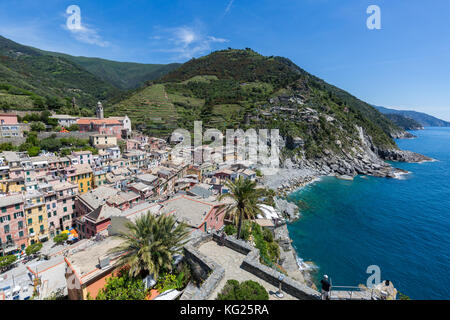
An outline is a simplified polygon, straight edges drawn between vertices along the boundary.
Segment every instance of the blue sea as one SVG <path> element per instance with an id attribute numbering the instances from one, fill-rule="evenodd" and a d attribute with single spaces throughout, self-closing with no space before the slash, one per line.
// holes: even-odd
<path id="1" fill-rule="evenodd" d="M 333 177 L 326 177 L 291 194 L 288 199 L 294 202 L 301 200 L 308 206 L 302 210 L 300 220 L 288 226 L 294 246 L 299 256 L 305 261 L 312 261 L 318 267 L 314 277 L 317 282 L 325 273 L 331 277 L 334 286 L 354 286 L 365 284 L 370 274 L 366 273 L 367 267 L 371 265 L 379 265 L 381 272 L 381 280 L 390 280 L 399 291 L 413 299 L 450 299 L 450 128 L 427 128 L 420 131 L 411 131 L 418 139 L 396 141 L 400 148 L 424 154 L 439 161 L 416 164 L 402 163 L 393 163 L 393 165 L 411 172 L 400 179 L 393 179 L 359 176 L 353 181 L 340 180 Z"/>

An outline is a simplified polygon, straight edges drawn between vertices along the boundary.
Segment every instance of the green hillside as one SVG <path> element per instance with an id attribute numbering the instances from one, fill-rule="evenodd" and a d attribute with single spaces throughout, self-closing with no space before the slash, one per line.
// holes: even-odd
<path id="1" fill-rule="evenodd" d="M 149 133 L 163 135 L 167 134 L 167 130 L 158 131 L 151 117 L 158 116 L 161 122 L 171 124 L 175 121 L 178 126 L 192 130 L 194 120 L 203 120 L 203 126 L 221 129 L 232 128 L 279 128 L 291 149 L 297 148 L 291 143 L 295 137 L 305 141 L 304 150 L 309 157 L 319 156 L 325 148 L 337 152 L 352 152 L 352 147 L 360 141 L 357 126 L 362 127 L 371 138 L 376 148 L 385 149 L 397 148 L 392 138 L 393 132 L 402 130 L 368 104 L 306 72 L 287 59 L 279 57 L 265 57 L 249 49 L 243 50 L 230 49 L 215 52 L 207 56 L 191 60 L 145 88 L 137 90 L 126 99 L 109 107 L 107 111 L 118 114 L 126 111 L 133 121 Z M 336 142 L 340 141 L 345 148 L 338 148 Z M 173 114 L 172 104 L 177 112 Z"/>
<path id="2" fill-rule="evenodd" d="M 78 105 L 84 107 L 93 106 L 99 100 L 106 100 L 114 95 L 118 91 L 115 87 L 103 81 L 74 63 L 63 58 L 43 54 L 40 50 L 29 47 L 23 46 L 0 36 L 0 104 L 3 108 L 22 109 L 57 109 L 69 105 L 70 100 L 75 97 Z"/>
<path id="3" fill-rule="evenodd" d="M 99 100 L 106 104 L 110 101 L 119 101 L 127 93 L 125 89 L 131 89 L 141 86 L 147 81 L 156 79 L 177 68 L 179 64 L 160 65 L 116 62 L 97 58 L 75 57 L 69 55 L 45 51 L 22 45 L 0 36 L 0 108 L 4 109 L 25 110 L 41 110 L 48 109 L 66 113 L 79 113 L 83 115 L 89 115 L 93 113 L 93 109 Z M 73 109 L 71 105 L 72 98 L 76 99 L 77 108 Z"/>
<path id="4" fill-rule="evenodd" d="M 400 114 L 385 114 L 385 116 L 398 126 L 406 130 L 419 130 L 423 129 L 423 127 L 420 123 L 413 119 L 406 116 L 404 116 Z"/>
<path id="5" fill-rule="evenodd" d="M 119 62 L 97 58 L 82 57 L 78 57 L 57 53 L 47 53 L 53 55 L 63 57 L 93 74 L 104 81 L 111 84 L 120 89 L 127 90 L 136 88 L 142 85 L 147 81 L 157 79 L 161 77 L 180 66 L 180 64 L 175 63 L 166 65 L 162 64 L 147 64 L 124 62 Z"/>

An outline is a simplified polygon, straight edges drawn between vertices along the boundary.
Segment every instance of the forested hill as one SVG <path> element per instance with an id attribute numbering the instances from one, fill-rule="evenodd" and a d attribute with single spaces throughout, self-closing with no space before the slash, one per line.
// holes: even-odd
<path id="1" fill-rule="evenodd" d="M 425 127 L 450 127 L 450 122 L 445 121 L 432 116 L 425 113 L 415 111 L 405 110 L 397 110 L 383 107 L 379 106 L 373 106 L 378 110 L 384 114 L 394 114 L 401 115 L 407 117 L 416 121 Z"/>
<path id="2" fill-rule="evenodd" d="M 69 105 L 70 100 L 75 97 L 80 106 L 95 105 L 95 101 L 108 99 L 118 90 L 112 85 L 101 80 L 92 74 L 66 59 L 45 54 L 39 50 L 18 44 L 0 36 L 0 106 L 4 109 L 40 110 L 47 109 L 56 110 Z"/>
<path id="3" fill-rule="evenodd" d="M 83 57 L 79 57 L 58 53 L 47 53 L 51 55 L 63 57 L 95 75 L 99 78 L 108 83 L 110 83 L 120 89 L 127 90 L 134 89 L 142 85 L 147 81 L 154 80 L 159 78 L 172 71 L 181 65 L 177 63 L 167 64 L 147 64 L 127 62 L 120 62 L 97 58 Z"/>
<path id="4" fill-rule="evenodd" d="M 385 114 L 385 116 L 398 126 L 406 130 L 421 130 L 425 128 L 420 124 L 420 123 L 413 119 L 402 115 L 401 114 L 387 113 L 389 114 Z"/>
<path id="5" fill-rule="evenodd" d="M 42 110 L 46 109 L 58 111 L 64 113 L 79 113 L 83 115 L 91 115 L 96 104 L 100 100 L 107 104 L 109 100 L 118 99 L 128 89 L 139 87 L 147 81 L 156 79 L 177 68 L 178 64 L 163 65 L 116 62 L 97 58 L 75 57 L 69 55 L 45 51 L 20 44 L 0 36 L 0 107 L 4 110 L 10 109 L 23 110 Z M 71 106 L 71 98 L 76 98 L 77 107 L 75 111 Z"/>

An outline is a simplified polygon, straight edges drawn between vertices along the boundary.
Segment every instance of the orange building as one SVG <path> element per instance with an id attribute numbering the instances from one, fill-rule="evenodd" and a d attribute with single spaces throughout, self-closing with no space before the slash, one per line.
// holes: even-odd
<path id="1" fill-rule="evenodd" d="M 97 243 L 64 258 L 66 265 L 66 271 L 65 276 L 67 284 L 69 300 L 82 300 L 95 299 L 100 291 L 105 285 L 108 278 L 115 274 L 117 267 L 117 262 L 120 254 L 111 254 L 110 250 L 120 245 L 123 240 L 113 237 L 108 237 Z"/>

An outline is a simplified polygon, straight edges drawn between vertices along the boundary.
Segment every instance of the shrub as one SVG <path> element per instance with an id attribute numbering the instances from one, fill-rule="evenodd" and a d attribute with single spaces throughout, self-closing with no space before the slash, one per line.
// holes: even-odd
<path id="1" fill-rule="evenodd" d="M 251 233 L 251 224 L 249 222 L 245 221 L 246 222 L 243 222 L 241 230 L 241 239 L 248 241 L 250 237 Z"/>
<path id="2" fill-rule="evenodd" d="M 275 262 L 279 259 L 280 255 L 280 249 L 279 245 L 275 242 L 268 242 L 267 249 L 267 251 L 269 258 L 272 262 Z"/>
<path id="3" fill-rule="evenodd" d="M 184 279 L 185 277 L 183 272 L 182 272 L 177 275 L 168 273 L 167 273 L 162 276 L 159 277 L 156 285 L 155 288 L 156 289 L 161 293 L 168 290 L 175 289 L 179 289 L 183 288 L 184 284 Z"/>
<path id="4" fill-rule="evenodd" d="M 237 233 L 237 230 L 235 226 L 231 224 L 225 226 L 224 231 L 227 235 L 233 235 Z"/>
<path id="5" fill-rule="evenodd" d="M 14 255 L 6 255 L 8 256 L 4 256 L 0 257 L 0 269 L 5 268 L 9 266 L 14 263 L 17 259 L 18 258 Z"/>
<path id="6" fill-rule="evenodd" d="M 270 230 L 266 228 L 261 228 L 257 223 L 253 223 L 252 227 L 252 231 L 253 239 L 255 243 L 255 247 L 259 249 L 261 260 L 264 264 L 270 265 L 278 260 L 280 255 L 280 249 L 278 243 L 274 242 L 273 234 Z"/>
<path id="7" fill-rule="evenodd" d="M 255 281 L 249 280 L 240 283 L 236 280 L 228 280 L 221 293 L 218 294 L 217 300 L 268 300 L 269 298 L 268 293 L 264 287 Z"/>
<path id="8" fill-rule="evenodd" d="M 273 242 L 274 239 L 271 230 L 270 230 L 266 228 L 264 228 L 263 231 L 263 237 L 265 241 L 269 242 Z"/>
<path id="9" fill-rule="evenodd" d="M 42 248 L 42 243 L 37 242 L 39 243 L 32 244 L 25 249 L 25 251 L 27 255 L 31 255 L 35 254 L 41 250 Z"/>
<path id="10" fill-rule="evenodd" d="M 61 244 L 68 240 L 68 234 L 66 233 L 62 233 L 58 235 L 56 235 L 53 239 L 53 241 L 57 244 Z"/>
<path id="11" fill-rule="evenodd" d="M 119 272 L 118 276 L 113 276 L 107 279 L 105 287 L 100 290 L 95 300 L 144 300 L 147 295 L 144 282 L 139 278 L 133 278 L 129 276 L 128 270 L 125 268 Z"/>

